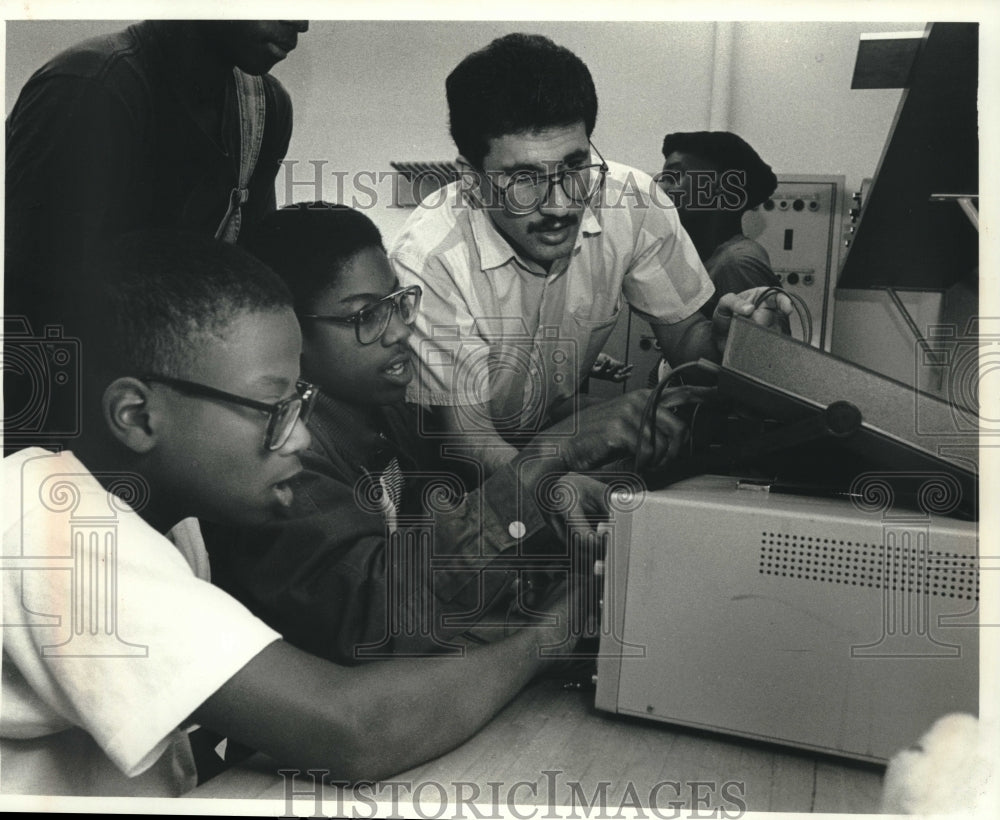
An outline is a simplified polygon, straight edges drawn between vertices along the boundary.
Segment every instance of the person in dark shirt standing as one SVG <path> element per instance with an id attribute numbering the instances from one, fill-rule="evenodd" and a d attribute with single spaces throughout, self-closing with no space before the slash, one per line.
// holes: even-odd
<path id="1" fill-rule="evenodd" d="M 305 21 L 143 21 L 115 34 L 90 39 L 64 51 L 35 72 L 23 88 L 7 121 L 6 154 L 5 336 L 46 337 L 45 327 L 57 325 L 72 336 L 79 298 L 94 288 L 83 262 L 102 243 L 122 233 L 145 228 L 178 228 L 242 242 L 256 222 L 275 207 L 274 181 L 292 134 L 292 110 L 289 95 L 268 71 L 296 47 L 298 34 L 309 29 Z M 6 433 L 67 433 L 74 420 L 58 416 L 71 408 L 50 407 L 49 418 L 26 417 L 19 432 L 11 421 L 21 403 L 32 401 L 27 375 L 5 367 Z"/>

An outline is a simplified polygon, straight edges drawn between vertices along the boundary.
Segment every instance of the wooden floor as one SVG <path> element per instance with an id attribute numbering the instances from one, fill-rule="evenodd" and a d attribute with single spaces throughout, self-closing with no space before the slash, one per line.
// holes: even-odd
<path id="1" fill-rule="evenodd" d="M 560 680 L 544 679 L 532 684 L 474 738 L 446 755 L 392 778 L 404 800 L 415 791 L 424 799 L 457 803 L 477 796 L 481 804 L 574 806 L 585 817 L 584 805 L 605 806 L 612 817 L 622 804 L 629 808 L 654 804 L 665 817 L 676 807 L 720 812 L 716 816 L 736 816 L 742 806 L 747 811 L 877 813 L 884 768 L 765 744 L 595 711 L 592 689 L 566 689 Z M 224 772 L 193 791 L 189 798 L 261 798 L 284 801 L 286 785 L 273 763 L 258 755 L 240 767 Z M 327 786 L 320 811 L 333 814 L 338 790 Z M 390 800 L 393 794 L 384 784 L 366 792 L 380 800 Z M 293 786 L 298 791 L 307 791 L 311 784 L 307 777 Z"/>

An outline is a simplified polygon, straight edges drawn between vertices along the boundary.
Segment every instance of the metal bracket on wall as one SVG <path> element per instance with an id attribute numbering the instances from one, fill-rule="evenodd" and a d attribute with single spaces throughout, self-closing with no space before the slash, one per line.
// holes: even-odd
<path id="1" fill-rule="evenodd" d="M 942 202 L 953 201 L 957 202 L 970 221 L 974 228 L 979 232 L 979 227 L 978 210 L 977 206 L 973 205 L 972 200 L 978 200 L 978 194 L 959 194 L 937 193 L 930 196 L 930 202 Z"/>
<path id="2" fill-rule="evenodd" d="M 933 360 L 934 352 L 920 331 L 917 324 L 901 300 L 895 288 L 887 287 L 885 290 L 923 351 L 928 360 Z M 929 202 L 957 202 L 978 233 L 979 227 L 978 210 L 971 200 L 978 200 L 978 194 L 934 193 L 929 198 Z"/>
<path id="3" fill-rule="evenodd" d="M 917 324 L 898 295 L 896 288 L 888 287 L 884 289 L 892 301 L 926 356 L 933 359 L 933 351 L 929 344 L 922 334 Z"/>

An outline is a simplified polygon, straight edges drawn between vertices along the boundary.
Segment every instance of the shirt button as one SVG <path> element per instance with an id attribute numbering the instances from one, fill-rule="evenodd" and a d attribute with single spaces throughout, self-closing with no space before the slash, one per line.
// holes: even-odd
<path id="1" fill-rule="evenodd" d="M 512 538 L 519 539 L 525 536 L 527 529 L 524 523 L 520 521 L 513 521 L 508 526 L 508 532 Z"/>

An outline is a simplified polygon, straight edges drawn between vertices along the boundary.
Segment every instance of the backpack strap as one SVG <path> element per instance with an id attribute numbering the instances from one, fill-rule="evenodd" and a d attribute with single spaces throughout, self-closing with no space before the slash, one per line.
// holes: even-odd
<path id="1" fill-rule="evenodd" d="M 266 107 L 263 77 L 250 75 L 234 67 L 240 125 L 240 163 L 237 187 L 231 190 L 227 210 L 214 237 L 234 244 L 240 231 L 242 205 L 246 203 L 249 195 L 248 187 L 259 156 L 264 131 Z"/>

